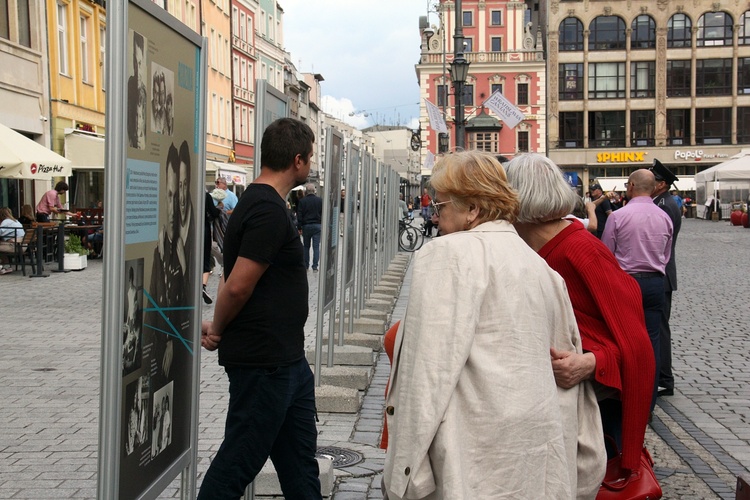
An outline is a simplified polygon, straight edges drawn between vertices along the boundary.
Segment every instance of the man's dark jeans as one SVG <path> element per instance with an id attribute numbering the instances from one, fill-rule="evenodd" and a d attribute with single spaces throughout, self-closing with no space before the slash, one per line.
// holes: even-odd
<path id="1" fill-rule="evenodd" d="M 313 250 L 313 259 L 312 268 L 318 270 L 321 233 L 321 224 L 306 224 L 302 226 L 302 231 L 304 250 L 304 256 L 305 268 L 309 270 L 310 264 L 310 247 L 312 242 Z"/>
<path id="2" fill-rule="evenodd" d="M 654 386 L 651 407 L 651 411 L 654 408 L 657 395 L 661 359 L 660 350 L 660 335 L 662 311 L 664 306 L 665 295 L 664 288 L 664 276 L 655 274 L 651 276 L 634 276 L 641 289 L 642 295 L 642 302 L 645 315 L 645 323 L 653 349 L 655 358 L 655 373 Z"/>
<path id="3" fill-rule="evenodd" d="M 198 499 L 239 499 L 248 485 L 256 476 L 270 456 L 276 470 L 284 497 L 288 500 L 321 499 L 318 464 L 315 458 L 317 431 L 315 423 L 315 405 L 313 376 L 307 360 L 303 359 L 291 365 L 273 368 L 227 368 L 230 398 L 224 439 L 203 480 Z"/>

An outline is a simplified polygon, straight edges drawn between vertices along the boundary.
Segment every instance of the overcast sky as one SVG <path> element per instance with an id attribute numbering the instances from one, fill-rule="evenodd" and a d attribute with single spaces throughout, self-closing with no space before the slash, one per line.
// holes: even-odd
<path id="1" fill-rule="evenodd" d="M 299 71 L 320 73 L 325 80 L 321 84 L 323 99 L 321 105 L 325 111 L 359 128 L 377 124 L 402 125 L 416 128 L 419 115 L 419 86 L 414 68 L 420 56 L 419 17 L 427 14 L 427 0 L 278 0 L 284 11 L 284 46 Z M 350 117 L 350 112 L 364 111 Z"/>

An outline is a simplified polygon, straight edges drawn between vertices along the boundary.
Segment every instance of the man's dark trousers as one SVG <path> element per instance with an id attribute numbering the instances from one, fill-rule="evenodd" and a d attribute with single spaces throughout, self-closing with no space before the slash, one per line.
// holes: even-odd
<path id="1" fill-rule="evenodd" d="M 320 244 L 321 234 L 321 224 L 306 224 L 302 226 L 302 231 L 304 251 L 304 258 L 305 268 L 309 270 L 310 264 L 310 247 L 312 242 L 313 250 L 313 258 L 312 267 L 314 270 L 318 269 L 319 261 Z"/>
<path id="2" fill-rule="evenodd" d="M 661 358 L 660 353 L 661 348 L 660 341 L 660 337 L 661 321 L 665 298 L 664 287 L 664 276 L 659 273 L 636 273 L 632 275 L 638 283 L 642 293 L 642 302 L 645 315 L 645 323 L 653 349 L 655 358 L 655 365 L 654 385 L 651 406 L 651 411 L 654 408 L 657 394 Z"/>
<path id="3" fill-rule="evenodd" d="M 239 499 L 248 485 L 256 476 L 270 456 L 275 467 L 284 497 L 288 500 L 300 500 L 321 499 L 318 464 L 315 458 L 317 433 L 315 423 L 314 381 L 307 359 L 302 359 L 292 365 L 272 368 L 251 368 L 233 367 L 225 368 L 230 382 L 229 390 L 230 398 L 224 440 L 203 480 L 198 500 Z"/>
<path id="4" fill-rule="evenodd" d="M 665 298 L 661 321 L 660 338 L 661 360 L 659 382 L 659 386 L 672 390 L 674 389 L 674 377 L 672 372 L 671 359 L 671 329 L 669 324 L 671 313 L 672 289 L 665 292 Z"/>

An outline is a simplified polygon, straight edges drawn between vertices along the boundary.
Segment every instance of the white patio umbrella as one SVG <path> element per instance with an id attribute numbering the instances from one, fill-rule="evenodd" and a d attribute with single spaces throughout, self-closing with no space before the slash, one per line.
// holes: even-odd
<path id="1" fill-rule="evenodd" d="M 45 180 L 49 180 L 53 177 L 71 176 L 71 162 L 67 159 L 4 125 L 0 124 L 0 177 L 7 178 Z"/>

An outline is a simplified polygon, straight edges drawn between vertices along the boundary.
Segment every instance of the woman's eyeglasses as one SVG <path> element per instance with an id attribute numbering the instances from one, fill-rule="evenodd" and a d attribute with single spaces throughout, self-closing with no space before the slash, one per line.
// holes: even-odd
<path id="1" fill-rule="evenodd" d="M 435 214 L 439 217 L 440 215 L 440 206 L 449 203 L 450 203 L 454 200 L 449 200 L 441 202 L 435 202 L 433 199 L 430 204 Z"/>

